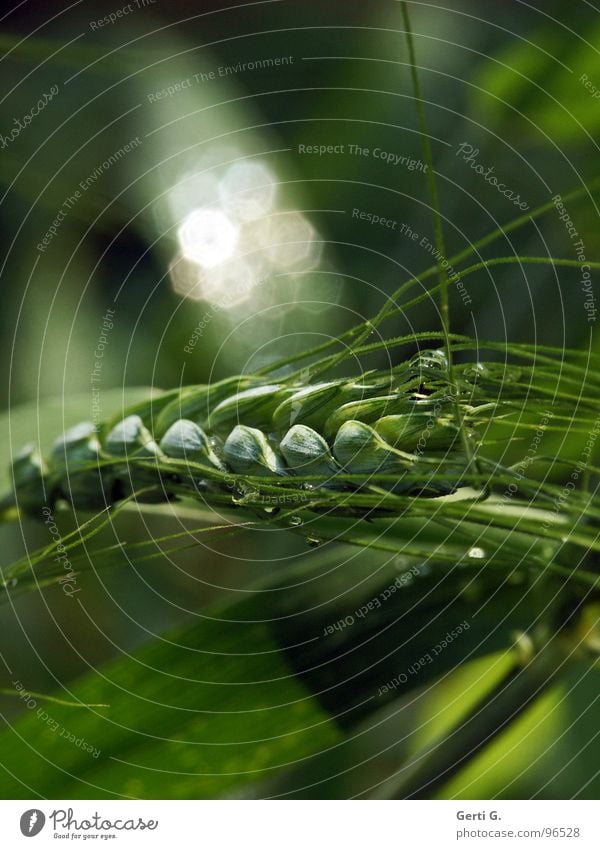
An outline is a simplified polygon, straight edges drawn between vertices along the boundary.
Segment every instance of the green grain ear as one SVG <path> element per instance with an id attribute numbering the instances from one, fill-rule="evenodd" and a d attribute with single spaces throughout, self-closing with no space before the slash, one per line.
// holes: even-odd
<path id="1" fill-rule="evenodd" d="M 451 468 L 443 455 L 452 446 L 457 431 L 448 422 L 447 400 L 441 395 L 422 395 L 424 374 L 433 374 L 443 383 L 444 358 L 435 352 L 424 352 L 387 374 L 374 373 L 299 388 L 298 383 L 263 383 L 239 390 L 248 378 L 232 378 L 210 387 L 187 387 L 163 406 L 157 419 L 144 420 L 139 413 L 147 408 L 138 405 L 121 419 L 96 428 L 91 422 L 82 422 L 55 441 L 47 465 L 32 448 L 15 461 L 15 487 L 26 512 L 44 504 L 44 488 L 52 500 L 62 498 L 81 509 L 101 509 L 129 497 L 156 502 L 182 497 L 199 498 L 212 504 L 231 504 L 231 475 L 259 477 L 266 496 L 276 502 L 283 486 L 286 500 L 308 499 L 307 492 L 319 493 L 319 498 L 331 499 L 334 508 L 336 492 L 350 503 L 349 509 L 363 511 L 368 504 L 352 504 L 352 494 L 364 491 L 365 485 L 378 486 L 380 492 L 432 494 L 453 491 L 463 472 L 459 450 Z M 208 430 L 191 417 L 171 418 L 185 407 L 214 425 Z M 441 479 L 439 486 L 422 484 L 434 475 Z M 301 419 L 289 427 L 282 426 L 291 417 Z M 407 412 L 382 416 L 390 408 Z"/>
<path id="2" fill-rule="evenodd" d="M 184 387 L 177 393 L 176 397 L 162 409 L 156 419 L 154 426 L 154 431 L 158 437 L 164 435 L 170 426 L 180 419 L 190 419 L 206 429 L 209 421 L 211 411 L 223 400 L 236 393 L 252 387 L 261 383 L 257 378 L 241 376 L 227 378 L 214 384 Z"/>
<path id="3" fill-rule="evenodd" d="M 48 469 L 38 449 L 33 443 L 28 443 L 15 457 L 12 464 L 12 475 L 17 507 L 25 514 L 39 516 L 41 507 L 52 498 L 48 481 Z"/>
<path id="4" fill-rule="evenodd" d="M 371 424 L 387 414 L 396 413 L 402 411 L 409 411 L 414 404 L 406 393 L 396 393 L 388 395 L 370 398 L 343 404 L 328 417 L 324 424 L 324 435 L 328 438 L 334 437 L 343 424 L 353 420 Z"/>
<path id="5" fill-rule="evenodd" d="M 278 384 L 268 384 L 262 386 L 252 387 L 220 401 L 208 417 L 208 430 L 216 432 L 223 431 L 230 432 L 235 425 L 242 423 L 252 427 L 269 430 L 271 426 L 274 412 L 280 403 L 296 391 Z"/>
<path id="6" fill-rule="evenodd" d="M 367 474 L 379 472 L 397 472 L 402 473 L 410 469 L 415 464 L 415 458 L 411 455 L 394 448 L 390 445 L 371 427 L 363 422 L 355 421 L 350 421 L 341 426 L 336 437 L 333 447 L 333 452 L 336 459 L 344 469 L 353 474 Z"/>
<path id="7" fill-rule="evenodd" d="M 411 452 L 419 448 L 430 451 L 435 450 L 449 449 L 460 444 L 460 440 L 457 441 L 458 433 L 456 426 L 451 420 L 437 417 L 426 413 L 414 413 L 401 415 L 389 415 L 377 420 L 373 426 L 376 432 L 389 444 L 404 451 Z"/>
<path id="8" fill-rule="evenodd" d="M 49 469 L 50 479 L 55 478 L 57 493 L 75 508 L 82 510 L 101 510 L 111 503 L 114 478 L 112 470 L 102 466 L 102 449 L 95 425 L 90 422 L 84 422 L 72 427 L 54 442 L 49 461 Z"/>
<path id="9" fill-rule="evenodd" d="M 49 466 L 52 471 L 61 474 L 65 471 L 74 472 L 78 469 L 99 461 L 101 452 L 101 445 L 97 435 L 95 426 L 90 422 L 83 422 L 70 429 L 55 441 L 52 447 L 49 460 Z"/>
<path id="10" fill-rule="evenodd" d="M 294 425 L 286 434 L 280 444 L 280 450 L 289 468 L 300 475 L 320 475 L 326 478 L 335 472 L 339 468 L 330 452 L 328 444 L 320 434 L 305 425 Z"/>
<path id="11" fill-rule="evenodd" d="M 196 423 L 185 419 L 180 419 L 169 428 L 159 443 L 160 450 L 168 457 L 179 460 L 208 465 L 223 470 L 224 466 L 214 449 L 208 436 Z"/>
<path id="12" fill-rule="evenodd" d="M 161 453 L 152 435 L 145 426 L 141 418 L 137 415 L 132 415 L 125 418 L 115 425 L 106 437 L 104 444 L 105 453 L 118 457 L 127 457 L 131 456 L 153 458 Z"/>
<path id="13" fill-rule="evenodd" d="M 233 471 L 239 474 L 264 476 L 262 475 L 284 474 L 283 465 L 270 445 L 266 436 L 260 430 L 242 425 L 237 425 L 226 440 L 223 451 L 226 462 Z"/>
<path id="14" fill-rule="evenodd" d="M 285 399 L 276 409 L 273 416 L 273 424 L 276 431 L 282 434 L 295 424 L 302 424 L 310 427 L 319 432 L 323 432 L 327 420 L 340 406 L 353 401 L 364 401 L 390 388 L 390 379 L 381 382 L 360 384 L 345 380 L 333 381 L 304 387 Z"/>
<path id="15" fill-rule="evenodd" d="M 515 475 L 482 456 L 484 472 L 470 464 L 452 410 L 459 403 L 468 439 L 478 446 L 496 444 L 507 426 L 531 439 L 531 418 L 513 418 L 525 402 L 547 411 L 549 392 L 555 400 L 552 416 L 566 421 L 572 410 L 572 391 L 556 390 L 554 359 L 538 347 L 527 354 L 535 365 L 519 366 L 510 372 L 516 376 L 503 391 L 503 402 L 498 402 L 498 387 L 505 380 L 506 364 L 491 363 L 458 366 L 455 390 L 450 394 L 444 358 L 439 353 L 425 351 L 385 373 L 370 372 L 353 378 L 299 387 L 297 381 L 264 384 L 221 396 L 228 386 L 238 388 L 245 378 L 234 378 L 215 386 L 215 415 L 206 414 L 219 425 L 218 431 L 207 430 L 191 418 L 177 418 L 160 434 L 151 415 L 144 421 L 138 404 L 121 420 L 96 428 L 89 422 L 80 423 L 57 440 L 46 463 L 32 447 L 14 461 L 15 494 L 10 501 L 21 500 L 23 511 L 32 514 L 61 497 L 81 509 L 101 509 L 131 497 L 152 502 L 190 497 L 212 506 L 240 506 L 239 500 L 232 501 L 232 475 L 262 478 L 239 483 L 240 492 L 249 486 L 271 504 L 303 503 L 311 512 L 343 515 L 389 515 L 388 496 L 405 496 L 421 503 L 406 508 L 393 501 L 390 509 L 400 515 L 421 509 L 424 499 L 453 493 L 468 485 L 482 501 L 488 496 L 484 488 L 494 468 L 494 480 L 502 479 L 505 490 Z M 206 387 L 181 389 L 182 403 L 173 398 L 163 408 L 169 415 L 192 401 L 196 409 L 207 403 Z M 316 427 L 300 421 L 278 432 L 272 422 L 282 423 L 292 414 L 323 425 Z M 269 422 L 264 429 L 252 426 L 257 420 Z M 527 379 L 527 399 L 523 399 L 522 381 Z M 403 412 L 380 415 L 395 406 Z M 248 418 L 230 427 L 239 414 Z M 549 360 L 544 371 L 539 358 Z M 492 429 L 492 441 L 484 435 Z M 589 400 L 590 414 L 596 409 Z"/>

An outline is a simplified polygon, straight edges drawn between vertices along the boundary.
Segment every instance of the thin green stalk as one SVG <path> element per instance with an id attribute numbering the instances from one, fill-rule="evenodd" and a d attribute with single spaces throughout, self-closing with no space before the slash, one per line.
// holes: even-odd
<path id="1" fill-rule="evenodd" d="M 368 353 L 390 347 L 394 340 L 384 339 L 366 346 L 361 344 L 379 324 L 388 319 L 405 312 L 410 308 L 428 299 L 439 290 L 440 283 L 399 306 L 390 307 L 388 303 L 369 323 L 369 327 L 352 346 L 352 354 Z M 497 265 L 520 264 L 529 264 L 550 265 L 558 267 L 580 267 L 580 262 L 575 260 L 547 257 L 513 256 L 515 257 L 499 257 L 481 261 L 470 266 L 460 272 L 461 279 L 481 270 Z M 332 354 L 316 361 L 317 368 L 310 368 L 311 379 L 335 367 L 339 362 L 347 357 L 347 350 L 341 354 Z M 430 268 L 428 271 L 409 279 L 394 293 L 393 300 L 433 273 Z M 422 338 L 434 338 L 435 332 L 412 334 L 398 338 L 403 341 Z M 447 346 L 453 338 L 460 338 L 442 329 L 438 332 Z M 292 381 L 304 373 L 305 369 L 299 369 L 286 376 L 286 380 Z M 600 270 L 600 262 L 590 260 L 589 265 L 592 269 Z M 320 352 L 331 346 L 328 342 L 318 347 Z M 301 358 L 295 356 L 288 358 L 287 363 Z M 343 334 L 340 339 L 347 338 L 347 334 Z M 275 370 L 275 366 L 270 366 L 269 369 Z M 521 343 L 519 347 L 526 347 Z"/>
<path id="2" fill-rule="evenodd" d="M 107 708 L 111 705 L 104 703 L 85 703 L 77 701 L 72 701 L 37 692 L 26 690 L 20 690 L 4 688 L 0 688 L 0 696 L 27 699 L 32 698 L 61 706 L 73 708 Z"/>
<path id="3" fill-rule="evenodd" d="M 290 364 L 307 359 L 330 349 L 340 343 L 351 339 L 366 330 L 368 335 L 386 317 L 390 302 L 396 301 L 404 291 L 404 287 L 415 285 L 428 279 L 438 271 L 437 263 L 403 282 L 395 291 L 374 318 L 367 322 L 363 322 L 350 328 L 339 336 L 304 351 L 286 356 L 256 371 L 257 375 L 268 375 Z M 555 208 L 553 202 L 549 201 L 522 215 L 510 220 L 469 245 L 448 260 L 449 264 L 454 266 L 502 236 L 509 234 L 535 220 Z M 584 186 L 572 190 L 561 196 L 564 202 L 575 201 L 600 190 L 600 175 Z M 311 368 L 311 377 L 320 372 Z"/>
<path id="4" fill-rule="evenodd" d="M 555 637 L 543 646 L 528 664 L 522 666 L 516 662 L 501 682 L 483 698 L 473 711 L 448 733 L 434 741 L 404 766 L 397 775 L 389 779 L 373 794 L 373 798 L 429 798 L 471 759 L 508 727 L 540 696 L 555 682 L 571 659 L 574 646 L 565 638 Z"/>
<path id="5" fill-rule="evenodd" d="M 446 254 L 438 191 L 435 176 L 433 158 L 419 76 L 417 69 L 413 35 L 408 10 L 407 3 L 403 0 L 401 6 L 409 58 L 410 69 L 420 133 L 420 139 L 424 158 L 427 168 L 426 175 L 431 203 L 435 244 L 439 257 L 445 258 Z M 452 354 L 448 336 L 450 325 L 448 290 L 448 277 L 439 260 L 438 268 L 438 278 L 440 289 L 441 322 L 445 337 L 447 355 L 449 364 L 451 364 Z"/>
<path id="6" fill-rule="evenodd" d="M 449 338 L 450 322 L 449 310 L 448 281 L 447 275 L 441 264 L 446 255 L 438 193 L 433 164 L 433 159 L 419 77 L 417 69 L 413 37 L 406 2 L 401 2 L 404 22 L 413 90 L 420 132 L 420 136 L 423 155 L 427 168 L 426 175 L 431 204 L 435 246 L 441 259 L 436 268 L 439 282 L 441 322 L 450 378 L 452 383 L 452 351 Z M 373 322 L 366 322 L 363 330 L 355 344 L 359 346 L 370 333 L 373 326 Z M 349 351 L 343 351 L 333 359 L 330 367 L 334 367 L 348 356 Z M 457 410 L 457 421 L 463 432 L 459 410 Z M 466 448 L 470 460 L 473 457 L 470 446 Z"/>

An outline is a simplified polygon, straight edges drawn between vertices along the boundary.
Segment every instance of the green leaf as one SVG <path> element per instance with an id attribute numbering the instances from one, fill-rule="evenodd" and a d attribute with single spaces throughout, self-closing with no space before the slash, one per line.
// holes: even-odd
<path id="1" fill-rule="evenodd" d="M 574 34 L 565 35 L 565 28 L 546 27 L 534 36 L 535 50 L 531 41 L 516 42 L 511 40 L 491 61 L 487 61 L 473 81 L 471 92 L 472 111 L 487 128 L 510 124 L 513 134 L 516 126 L 529 137 L 539 138 L 540 132 L 557 143 L 572 140 L 580 140 L 584 133 L 594 134 L 600 126 L 600 113 L 592 86 L 600 88 L 600 58 L 594 46 L 600 37 L 600 26 L 596 23 L 586 35 L 585 41 Z"/>
<path id="2" fill-rule="evenodd" d="M 373 795 L 397 773 L 401 776 L 407 763 L 412 759 L 418 760 L 435 739 L 450 732 L 505 675 L 513 662 L 510 652 L 498 652 L 464 663 L 453 671 L 442 675 L 395 699 L 392 703 L 380 707 L 359 724 L 332 750 L 320 754 L 265 783 L 243 787 L 240 795 L 252 797 L 266 796 L 331 799 Z"/>
<path id="3" fill-rule="evenodd" d="M 338 743 L 340 731 L 296 676 L 283 655 L 268 620 L 268 606 L 259 594 L 256 598 L 200 617 L 193 626 L 170 632 L 151 645 L 84 677 L 68 696 L 85 702 L 110 704 L 106 710 L 77 710 L 57 705 L 34 704 L 9 728 L 0 735 L 0 762 L 4 769 L 0 781 L 0 794 L 4 799 L 40 795 L 52 798 L 138 797 L 143 798 L 215 798 L 252 779 L 269 776 L 318 750 Z"/>

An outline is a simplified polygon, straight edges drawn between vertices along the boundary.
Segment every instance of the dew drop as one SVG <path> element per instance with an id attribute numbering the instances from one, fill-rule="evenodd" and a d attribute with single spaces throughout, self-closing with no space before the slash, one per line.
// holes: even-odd
<path id="1" fill-rule="evenodd" d="M 293 526 L 300 526 L 302 523 L 302 519 L 300 516 L 294 515 L 292 516 L 291 516 L 289 520 L 289 524 Z"/>
<path id="2" fill-rule="evenodd" d="M 484 559 L 486 555 L 485 551 L 479 547 L 472 547 L 468 552 L 468 557 L 475 559 Z"/>
<path id="3" fill-rule="evenodd" d="M 409 365 L 413 368 L 421 370 L 444 370 L 448 368 L 448 360 L 443 350 L 432 350 L 430 351 L 421 351 L 411 359 Z"/>
<path id="4" fill-rule="evenodd" d="M 484 364 L 480 362 L 477 362 L 465 370 L 464 376 L 467 381 L 474 384 L 480 380 L 488 377 L 490 373 L 488 367 Z"/>

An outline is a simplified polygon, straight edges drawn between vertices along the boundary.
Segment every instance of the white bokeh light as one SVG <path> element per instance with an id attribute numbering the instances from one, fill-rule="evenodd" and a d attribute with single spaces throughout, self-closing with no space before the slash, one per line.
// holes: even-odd
<path id="1" fill-rule="evenodd" d="M 207 208 L 202 208 L 191 211 L 184 220 L 178 231 L 178 238 L 183 256 L 205 268 L 212 268 L 229 259 L 235 251 L 238 234 L 238 229 L 221 209 Z"/>
<path id="2" fill-rule="evenodd" d="M 170 216 L 171 228 L 175 223 L 180 250 L 171 265 L 169 273 L 173 289 L 179 296 L 193 300 L 204 300 L 227 309 L 255 297 L 268 298 L 269 288 L 259 295 L 262 285 L 277 278 L 279 284 L 285 278 L 290 284 L 300 275 L 315 268 L 320 260 L 321 244 L 312 225 L 301 212 L 278 208 L 276 193 L 278 183 L 272 171 L 261 161 L 240 161 L 238 152 L 238 160 L 227 166 L 222 160 L 197 171 L 191 169 L 174 184 L 168 194 L 166 208 Z"/>
<path id="3" fill-rule="evenodd" d="M 260 278 L 265 276 L 271 272 L 273 267 L 265 252 L 265 248 L 269 243 L 269 235 L 271 231 L 271 226 L 269 218 L 263 218 L 243 224 L 240 228 L 236 254 L 252 268 L 255 277 Z"/>
<path id="4" fill-rule="evenodd" d="M 212 304 L 217 304 L 224 309 L 229 309 L 247 300 L 252 295 L 255 288 L 263 282 L 257 277 L 253 264 L 235 257 L 210 269 L 201 267 L 196 263 L 180 255 L 171 262 L 169 273 L 172 287 L 175 293 L 184 298 L 196 301 L 205 301 Z"/>
<path id="5" fill-rule="evenodd" d="M 242 221 L 250 221 L 266 215 L 272 208 L 275 195 L 275 179 L 269 169 L 261 163 L 247 162 L 233 164 L 227 171 L 220 183 L 219 190 L 222 205 L 231 216 Z"/>
<path id="6" fill-rule="evenodd" d="M 313 269 L 318 263 L 320 258 L 320 246 L 316 240 L 316 232 L 308 220 L 299 212 L 287 212 L 273 216 L 265 248 L 266 255 L 273 265 L 282 270 L 296 271 Z"/>
<path id="7" fill-rule="evenodd" d="M 178 255 L 172 261 L 169 268 L 169 275 L 172 287 L 175 292 L 182 297 L 194 300 L 199 300 L 203 299 L 204 295 L 202 287 L 202 271 L 198 265 L 182 256 Z"/>
<path id="8" fill-rule="evenodd" d="M 255 287 L 259 282 L 250 263 L 236 257 L 205 273 L 205 283 L 203 287 L 203 295 L 205 299 L 213 303 L 218 303 L 224 308 L 230 308 L 247 300 L 251 295 Z"/>
<path id="9" fill-rule="evenodd" d="M 190 213 L 199 208 L 213 208 L 219 206 L 219 181 L 214 174 L 192 172 L 182 177 L 171 188 L 167 196 L 167 203 L 172 219 L 176 221 L 183 221 Z"/>

